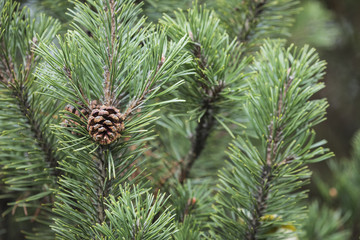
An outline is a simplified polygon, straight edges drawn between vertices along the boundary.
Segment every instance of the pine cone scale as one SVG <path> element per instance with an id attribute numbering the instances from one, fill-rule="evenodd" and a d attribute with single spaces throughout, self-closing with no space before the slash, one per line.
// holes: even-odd
<path id="1" fill-rule="evenodd" d="M 105 125 L 109 126 L 114 125 L 112 124 L 114 123 L 109 120 L 105 120 L 104 123 Z"/>

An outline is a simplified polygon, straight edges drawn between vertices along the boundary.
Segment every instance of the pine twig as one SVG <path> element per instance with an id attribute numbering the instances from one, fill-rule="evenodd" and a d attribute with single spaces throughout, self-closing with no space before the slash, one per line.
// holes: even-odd
<path id="1" fill-rule="evenodd" d="M 107 175 L 108 164 L 105 158 L 105 152 L 109 147 L 100 145 L 98 151 L 98 157 L 97 162 L 98 168 L 99 174 L 98 172 L 99 183 L 97 189 L 97 201 L 96 203 L 98 215 L 97 216 L 97 223 L 102 224 L 105 220 L 105 211 L 106 209 L 104 199 L 108 197 L 109 189 L 111 185 Z M 115 46 L 116 34 L 115 36 L 116 25 L 115 8 L 115 4 L 114 0 L 109 0 L 109 10 L 105 5 L 105 10 L 106 12 L 110 11 L 111 22 L 110 37 L 110 42 L 107 49 L 108 51 L 109 62 L 109 66 L 104 66 L 104 78 L 105 76 L 104 85 L 104 104 L 108 106 L 112 104 L 111 74 L 113 66 L 113 60 L 114 52 L 116 51 Z"/>
<path id="2" fill-rule="evenodd" d="M 104 85 L 105 83 L 104 90 L 104 101 L 105 105 L 110 106 L 112 103 L 112 91 L 111 87 L 112 83 L 111 78 L 111 72 L 113 72 L 113 68 L 114 64 L 113 63 L 113 59 L 115 51 L 116 29 L 115 7 L 115 3 L 114 0 L 110 0 L 109 2 L 110 6 L 111 24 L 110 41 L 110 46 L 108 46 L 108 50 L 112 52 L 108 53 L 109 59 L 109 67 L 105 66 L 104 69 L 105 69 L 104 73 L 105 79 Z"/>
<path id="3" fill-rule="evenodd" d="M 214 102 L 216 102 L 225 86 L 224 82 L 221 81 L 218 86 L 212 87 L 212 88 L 203 83 L 199 83 L 201 87 L 206 95 L 206 97 L 203 102 L 202 107 L 205 111 L 198 124 L 195 130 L 195 134 L 191 138 L 191 146 L 188 152 L 180 169 L 179 180 L 180 183 L 183 184 L 188 176 L 190 172 L 193 165 L 198 158 L 202 152 L 204 148 L 209 135 L 214 126 L 215 122 L 214 114 L 215 114 Z M 199 73 L 200 77 L 207 82 L 209 82 L 208 78 L 203 71 L 206 70 L 207 62 L 206 58 L 202 55 L 201 50 L 201 46 L 199 43 L 195 43 L 193 54 L 197 58 L 197 62 L 201 70 Z M 189 36 L 193 41 L 193 33 L 189 31 Z"/>
<path id="4" fill-rule="evenodd" d="M 48 141 L 47 138 L 41 130 L 40 122 L 36 118 L 34 114 L 33 108 L 30 103 L 28 94 L 28 90 L 24 84 L 26 83 L 30 75 L 30 73 L 35 57 L 33 48 L 31 48 L 30 53 L 26 56 L 25 75 L 24 82 L 19 82 L 19 86 L 15 87 L 14 83 L 16 80 L 14 74 L 15 74 L 14 65 L 10 56 L 8 62 L 3 55 L 2 61 L 6 63 L 6 73 L 9 77 L 9 81 L 4 82 L 12 91 L 14 95 L 18 100 L 19 107 L 22 113 L 27 119 L 31 130 L 34 135 L 38 145 L 45 155 L 45 160 L 53 171 L 55 176 L 59 176 L 61 174 L 57 168 L 57 160 L 54 154 L 55 152 L 52 146 Z M 33 44 L 35 45 L 37 41 L 36 36 L 33 39 Z M 4 76 L 3 72 L 1 75 Z"/>
<path id="5" fill-rule="evenodd" d="M 256 199 L 251 216 L 250 223 L 247 230 L 246 235 L 246 240 L 256 240 L 257 231 L 260 225 L 260 220 L 264 215 L 267 205 L 267 200 L 270 189 L 270 184 L 273 177 L 274 159 L 278 151 L 278 147 L 281 141 L 282 135 L 282 130 L 284 126 L 274 126 L 274 122 L 272 120 L 269 126 L 269 135 L 267 139 L 266 158 L 265 165 L 263 167 L 260 179 L 260 183 L 255 194 L 255 199 Z M 287 81 L 284 85 L 283 90 L 280 90 L 278 102 L 278 107 L 276 115 L 276 119 L 280 119 L 280 115 L 281 116 L 284 109 L 284 99 L 291 84 L 293 80 L 293 76 L 287 77 Z M 283 161 L 287 161 L 287 157 L 286 159 Z"/>
<path id="6" fill-rule="evenodd" d="M 23 115 L 27 118 L 31 128 L 31 130 L 37 140 L 38 145 L 44 153 L 46 162 L 49 163 L 50 168 L 54 171 L 54 176 L 60 176 L 60 171 L 57 167 L 57 159 L 55 155 L 55 151 L 52 146 L 48 141 L 42 130 L 39 122 L 36 118 L 34 114 L 33 109 L 29 102 L 28 95 L 24 86 L 20 86 L 19 90 L 14 93 L 19 101 L 20 108 Z"/>
<path id="7" fill-rule="evenodd" d="M 265 4 L 266 4 L 268 0 L 260 0 L 258 1 L 253 1 L 249 4 L 251 4 L 251 9 L 249 9 L 250 15 L 249 13 L 247 18 L 246 18 L 241 30 L 238 36 L 238 42 L 244 42 L 249 41 L 251 30 L 256 26 L 258 18 L 263 11 L 263 8 Z M 255 4 L 255 6 L 252 5 Z"/>

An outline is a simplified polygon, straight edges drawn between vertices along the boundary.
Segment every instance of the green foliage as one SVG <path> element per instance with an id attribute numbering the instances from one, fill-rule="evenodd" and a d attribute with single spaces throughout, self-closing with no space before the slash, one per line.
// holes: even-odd
<path id="1" fill-rule="evenodd" d="M 14 214 L 18 206 L 25 212 L 18 220 L 29 220 L 48 224 L 50 207 L 53 198 L 51 189 L 54 185 L 56 172 L 55 167 L 58 155 L 55 153 L 56 141 L 48 129 L 49 124 L 57 121 L 51 117 L 53 113 L 57 111 L 56 103 L 52 100 L 37 93 L 45 91 L 35 83 L 36 78 L 32 75 L 39 61 L 39 56 L 33 51 L 38 41 L 50 43 L 59 28 L 59 23 L 55 20 L 42 15 L 37 19 L 31 19 L 28 9 L 24 8 L 20 10 L 19 5 L 10 1 L 0 1 L 0 8 L 0 46 L 0 78 L 0 150 L 0 164 L 1 168 L 0 175 L 6 187 L 3 191 L 14 200 L 8 205 L 12 206 L 4 214 L 10 213 Z M 39 233 L 38 238 L 47 239 L 45 234 Z M 38 231 L 45 232 L 44 228 Z"/>
<path id="2" fill-rule="evenodd" d="M 313 202 L 310 206 L 308 211 L 309 215 L 305 222 L 302 230 L 304 231 L 304 236 L 301 236 L 301 239 L 308 240 L 318 240 L 322 239 L 333 240 L 338 240 L 349 239 L 350 233 L 348 230 L 339 229 L 342 227 L 349 216 L 349 215 L 343 217 L 340 210 L 334 211 L 325 206 L 320 207 L 318 202 Z"/>
<path id="3" fill-rule="evenodd" d="M 244 68 L 249 62 L 250 58 L 240 58 L 241 47 L 237 45 L 236 40 L 231 40 L 220 24 L 215 12 L 207 9 L 203 6 L 199 6 L 195 3 L 194 7 L 186 11 L 181 10 L 174 12 L 174 19 L 168 15 L 159 20 L 160 24 L 168 28 L 168 34 L 172 40 L 179 41 L 184 35 L 189 36 L 190 42 L 184 47 L 184 53 L 188 53 L 192 58 L 191 64 L 183 65 L 183 69 L 193 70 L 195 74 L 187 75 L 184 84 L 168 94 L 167 98 L 172 97 L 185 100 L 186 104 L 181 102 L 165 108 L 161 117 L 157 122 L 158 141 L 151 144 L 154 150 L 148 157 L 148 169 L 154 169 L 152 175 L 156 179 L 152 183 L 158 188 L 165 188 L 173 197 L 169 200 L 175 207 L 179 231 L 175 235 L 175 239 L 197 239 L 201 236 L 205 236 L 211 224 L 209 216 L 212 211 L 210 205 L 212 201 L 208 200 L 204 201 L 204 196 L 211 198 L 213 194 L 209 184 L 204 181 L 204 177 L 210 177 L 215 178 L 216 171 L 223 163 L 222 159 L 223 155 L 218 149 L 209 158 L 201 157 L 209 137 L 215 130 L 220 129 L 227 131 L 233 137 L 233 129 L 243 125 L 237 120 L 241 114 L 242 103 L 244 99 L 245 75 Z M 199 180 L 191 183 L 186 181 L 190 176 Z M 202 167 L 192 170 L 192 168 L 195 162 Z M 194 198 L 197 204 L 191 204 Z M 225 142 L 229 137 L 224 137 Z M 191 171 L 196 174 L 190 174 Z"/>
<path id="4" fill-rule="evenodd" d="M 1 188 L 1 197 L 17 199 L 7 213 L 20 206 L 30 213 L 22 219 L 43 222 L 52 227 L 29 233 L 29 239 L 67 239 L 174 239 L 183 240 L 209 238 L 220 239 L 281 239 L 300 236 L 299 225 L 305 214 L 302 199 L 306 197 L 306 191 L 301 188 L 308 182 L 310 173 L 305 164 L 326 159 L 332 154 L 321 147 L 324 141 L 316 142 L 312 128 L 324 119 L 327 100 L 310 100 L 312 96 L 325 86 L 317 81 L 323 76 L 324 64 L 312 49 L 282 48 L 282 41 L 267 41 L 256 55 L 252 54 L 255 46 L 261 45 L 266 37 L 285 36 L 297 7 L 297 1 L 289 0 L 241 1 L 210 1 L 210 10 L 194 1 L 192 9 L 171 12 L 175 7 L 188 8 L 191 2 L 160 1 L 106 0 L 70 1 L 71 29 L 53 41 L 53 37 L 60 26 L 56 20 L 42 16 L 35 21 L 31 20 L 27 11 L 18 9 L 17 5 L 1 0 L 0 51 L 0 130 L 0 174 L 7 188 Z M 333 224 L 326 233 L 331 232 L 343 219 L 324 210 L 321 214 L 333 216 Z M 220 150 L 236 135 L 227 156 Z M 231 158 L 217 179 L 216 173 L 224 164 L 224 158 Z M 167 12 L 156 26 L 151 22 L 158 18 L 160 12 Z M 162 195 L 158 189 L 166 190 Z"/>
<path id="5" fill-rule="evenodd" d="M 104 223 L 102 225 L 98 225 L 94 228 L 96 238 L 101 239 L 118 240 L 116 239 L 157 240 L 162 240 L 169 239 L 175 231 L 175 226 L 173 221 L 174 216 L 169 208 L 164 210 L 162 209 L 167 200 L 164 194 L 160 194 L 158 193 L 156 197 L 147 190 L 141 190 L 134 187 L 132 190 L 127 187 L 119 189 L 121 193 L 117 200 L 113 196 L 109 196 L 109 200 L 106 204 L 108 208 L 106 214 L 109 219 L 110 224 Z"/>
<path id="6" fill-rule="evenodd" d="M 187 105 L 183 104 L 178 107 L 186 107 L 186 109 L 181 109 L 181 113 L 186 113 L 187 117 L 198 121 L 209 111 L 222 126 L 226 127 L 226 119 L 232 119 L 226 116 L 229 114 L 229 109 L 234 109 L 234 105 L 243 99 L 244 81 L 242 81 L 245 75 L 243 71 L 245 66 L 250 61 L 246 58 L 242 59 L 239 58 L 233 59 L 242 49 L 236 45 L 235 40 L 231 40 L 225 31 L 220 27 L 220 21 L 214 12 L 206 9 L 204 6 L 200 7 L 195 6 L 186 13 L 182 11 L 175 12 L 175 19 L 165 15 L 160 21 L 161 24 L 169 27 L 169 35 L 173 40 L 178 41 L 183 35 L 188 35 L 191 41 L 188 45 L 186 49 L 193 57 L 192 66 L 196 72 L 196 76 L 190 76 L 185 84 L 178 90 L 179 98 L 187 100 Z M 214 108 L 210 110 L 205 106 L 207 104 Z M 235 61 L 237 64 L 232 64 L 231 60 Z"/>
<path id="7" fill-rule="evenodd" d="M 44 58 L 45 63 L 38 73 L 42 85 L 52 92 L 52 96 L 75 107 L 80 112 L 85 109 L 90 112 L 95 108 L 93 104 L 94 99 L 98 104 L 119 108 L 124 119 L 125 130 L 121 132 L 121 138 L 110 145 L 100 145 L 92 139 L 87 130 L 87 123 L 82 115 L 70 114 L 66 111 L 63 116 L 73 126 L 55 125 L 54 129 L 61 145 L 61 149 L 66 157 L 59 164 L 64 173 L 59 182 L 60 187 L 55 205 L 55 211 L 60 217 L 55 220 L 56 224 L 53 228 L 61 239 L 88 239 L 94 237 L 93 229 L 96 223 L 111 222 L 109 215 L 105 214 L 107 207 L 106 203 L 110 195 L 116 198 L 121 195 L 120 186 L 126 182 L 131 183 L 136 181 L 130 177 L 136 172 L 133 166 L 144 150 L 143 146 L 145 142 L 151 139 L 149 124 L 156 119 L 155 114 L 158 106 L 164 103 L 151 100 L 172 90 L 182 82 L 178 82 L 165 89 L 163 85 L 174 77 L 179 77 L 188 71 L 177 71 L 178 67 L 191 59 L 185 54 L 178 54 L 187 42 L 185 36 L 176 43 L 167 41 L 165 31 L 158 28 L 144 27 L 144 18 L 137 18 L 140 12 L 140 7 L 129 1 L 109 1 L 105 2 L 89 1 L 90 6 L 76 1 L 73 13 L 75 30 L 68 32 L 64 38 L 59 38 L 59 46 L 41 44 L 37 50 Z M 91 32 L 90 37 L 86 31 Z"/>
<path id="8" fill-rule="evenodd" d="M 195 185 L 189 180 L 183 185 L 179 183 L 174 187 L 168 190 L 171 196 L 170 200 L 172 205 L 175 210 L 176 215 L 175 219 L 177 223 L 178 231 L 174 236 L 175 239 L 181 240 L 185 240 L 198 239 L 206 236 L 206 232 L 209 230 L 211 223 L 210 219 L 210 215 L 213 211 L 212 207 L 213 201 L 211 190 L 209 183 L 204 182 L 200 185 Z"/>
<path id="9" fill-rule="evenodd" d="M 234 0 L 215 0 L 215 7 L 223 23 L 230 35 L 237 38 L 239 42 L 246 42 L 248 47 L 250 48 L 254 45 L 261 44 L 265 38 L 274 38 L 288 36 L 289 34 L 289 29 L 292 25 L 294 21 L 294 17 L 298 10 L 299 1 L 295 0 L 261 0 L 257 1 L 249 0 L 242 1 Z"/>
<path id="10" fill-rule="evenodd" d="M 186 76 L 186 82 L 175 91 L 170 92 L 170 96 L 185 100 L 187 104 L 179 103 L 166 109 L 163 115 L 157 123 L 159 127 L 160 143 L 154 145 L 164 147 L 159 152 L 166 152 L 169 156 L 160 157 L 161 164 L 165 164 L 175 171 L 171 177 L 175 177 L 175 185 L 177 181 L 183 182 L 189 176 L 192 165 L 198 159 L 204 148 L 209 135 L 217 128 L 223 128 L 233 136 L 230 124 L 241 125 L 235 118 L 240 116 L 241 102 L 244 98 L 243 92 L 244 88 L 243 78 L 247 75 L 243 71 L 249 60 L 248 58 L 241 59 L 236 57 L 240 48 L 229 37 L 220 26 L 219 21 L 214 12 L 195 5 L 194 7 L 186 12 L 178 10 L 174 19 L 167 15 L 160 19 L 160 24 L 165 26 L 169 29 L 168 34 L 173 41 L 178 41 L 186 34 L 191 40 L 184 50 L 192 56 L 192 63 L 182 67 L 186 69 L 194 69 L 195 74 Z M 212 161 L 207 161 L 201 166 L 209 165 L 204 171 L 211 169 L 215 170 L 219 163 L 214 157 Z M 237 64 L 231 64 L 236 58 Z M 216 175 L 214 170 L 212 176 Z M 200 173 L 196 176 L 204 175 Z"/>
<path id="11" fill-rule="evenodd" d="M 297 225 L 303 217 L 304 205 L 299 202 L 306 197 L 305 191 L 300 189 L 308 180 L 310 172 L 305 165 L 306 163 L 320 161 L 328 158 L 333 155 L 320 147 L 325 141 L 315 142 L 315 133 L 310 129 L 323 120 L 327 104 L 326 100 L 310 100 L 311 96 L 325 86 L 317 81 L 323 76 L 325 63 L 319 60 L 313 49 L 306 47 L 300 50 L 292 47 L 284 49 L 279 42 L 268 42 L 261 49 L 253 66 L 254 72 L 250 81 L 249 100 L 245 108 L 254 129 L 260 142 L 258 146 L 251 138 L 239 138 L 230 146 L 229 155 L 231 161 L 226 168 L 220 172 L 220 191 L 218 195 L 218 215 L 213 216 L 218 225 L 218 234 L 227 239 L 267 239 L 284 239 L 288 235 L 274 230 L 289 226 Z"/>
<path id="12" fill-rule="evenodd" d="M 345 227 L 352 230 L 352 238 L 354 238 L 360 234 L 359 228 L 360 217 L 357 213 L 360 211 L 360 207 L 358 201 L 360 197 L 360 190 L 353 186 L 357 186 L 360 182 L 360 178 L 359 174 L 360 168 L 360 132 L 358 131 L 353 138 L 352 145 L 353 149 L 350 159 L 343 159 L 340 161 L 333 160 L 328 163 L 332 174 L 332 179 L 326 181 L 318 177 L 315 179 L 320 193 L 325 202 L 330 206 L 339 208 L 347 214 L 349 214 L 349 217 L 345 223 Z"/>

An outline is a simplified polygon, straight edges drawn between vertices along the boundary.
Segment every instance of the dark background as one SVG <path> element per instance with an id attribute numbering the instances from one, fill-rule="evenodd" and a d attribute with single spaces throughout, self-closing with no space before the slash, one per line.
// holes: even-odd
<path id="1" fill-rule="evenodd" d="M 327 139 L 329 143 L 328 145 L 335 153 L 338 159 L 349 156 L 351 146 L 350 142 L 352 137 L 359 127 L 360 111 L 359 105 L 360 101 L 360 31 L 360 0 L 325 0 L 319 1 L 313 0 L 311 1 L 303 1 L 303 5 L 304 11 L 298 16 L 298 20 L 293 30 L 293 35 L 290 40 L 299 45 L 307 43 L 315 47 L 319 51 L 321 58 L 328 62 L 327 73 L 325 79 L 326 87 L 319 95 L 328 99 L 330 106 L 328 110 L 328 120 L 319 126 L 318 131 L 319 137 Z"/>

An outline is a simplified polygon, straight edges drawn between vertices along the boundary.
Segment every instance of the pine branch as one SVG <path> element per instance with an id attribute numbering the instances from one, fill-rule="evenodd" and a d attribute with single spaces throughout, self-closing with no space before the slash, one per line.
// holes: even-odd
<path id="1" fill-rule="evenodd" d="M 306 197 L 305 191 L 298 190 L 308 182 L 310 174 L 306 167 L 305 163 L 321 161 L 332 156 L 327 150 L 320 147 L 323 142 L 318 143 L 314 142 L 315 132 L 308 130 L 323 120 L 327 104 L 325 100 L 310 100 L 311 96 L 322 88 L 324 84 L 316 82 L 322 77 L 325 64 L 319 60 L 314 50 L 310 50 L 306 47 L 300 50 L 290 48 L 284 49 L 279 42 L 269 41 L 261 49 L 254 64 L 254 74 L 250 84 L 249 101 L 245 109 L 260 142 L 251 141 L 249 137 L 239 138 L 231 146 L 229 155 L 231 160 L 227 169 L 221 170 L 218 200 L 218 213 L 213 219 L 222 227 L 217 230 L 221 236 L 225 236 L 229 239 L 238 239 L 239 237 L 250 240 L 270 238 L 281 238 L 280 230 L 285 226 L 292 226 L 292 230 L 285 236 L 296 236 L 294 224 L 298 224 L 304 216 L 301 200 Z"/>
<path id="2" fill-rule="evenodd" d="M 53 173 L 56 177 L 60 175 L 60 172 L 57 168 L 57 163 L 58 161 L 53 144 L 50 143 L 48 136 L 45 135 L 39 119 L 35 114 L 36 112 L 29 99 L 29 88 L 28 84 L 31 72 L 33 71 L 35 62 L 35 58 L 34 49 L 37 43 L 36 37 L 34 37 L 30 52 L 25 56 L 26 63 L 24 68 L 25 74 L 21 79 L 12 76 L 15 74 L 14 64 L 11 59 L 11 56 L 9 56 L 9 61 L 5 61 L 6 57 L 2 55 L 3 62 L 6 62 L 6 72 L 2 74 L 4 80 L 6 79 L 5 74 L 7 75 L 9 80 L 4 82 L 11 91 L 18 101 L 18 104 L 23 115 L 27 120 L 29 124 L 31 130 L 34 135 L 37 144 L 44 154 L 45 160 L 48 164 Z"/>
<path id="3" fill-rule="evenodd" d="M 55 150 L 53 145 L 48 141 L 49 137 L 44 134 L 45 133 L 41 130 L 42 128 L 39 121 L 36 115 L 35 117 L 33 108 L 30 104 L 29 98 L 24 86 L 20 86 L 18 90 L 13 93 L 18 98 L 19 102 L 20 109 L 24 117 L 26 117 L 37 142 L 38 145 L 43 152 L 45 156 L 45 161 L 49 164 L 49 168 L 53 171 L 51 171 L 56 177 L 60 176 L 61 172 L 57 167 L 58 160 L 59 160 L 55 154 Z"/>
<path id="4" fill-rule="evenodd" d="M 25 64 L 22 69 L 15 69 L 15 67 L 20 65 L 14 61 L 7 44 L 8 39 L 4 38 L 1 44 L 3 47 L 0 57 L 5 68 L 5 72 L 0 72 L 3 84 L 12 91 L 12 93 L 17 99 L 20 110 L 28 122 L 31 130 L 34 135 L 39 148 L 44 152 L 45 160 L 49 165 L 52 170 L 54 170 L 55 176 L 58 175 L 56 167 L 57 158 L 55 154 L 54 146 L 49 142 L 48 138 L 45 134 L 39 118 L 36 114 L 35 106 L 33 106 L 30 98 L 34 98 L 30 89 L 32 84 L 32 74 L 39 60 L 35 55 L 35 50 L 38 40 L 35 35 L 30 39 L 22 39 L 17 41 L 28 41 L 25 46 L 28 50 L 26 55 L 22 56 L 24 60 Z M 58 28 L 57 22 L 54 22 L 53 29 L 46 29 L 50 33 Z M 29 16 L 25 16 L 24 22 L 30 22 Z M 19 14 L 17 4 L 14 8 L 16 14 Z M 33 34 L 42 34 L 43 29 L 38 32 L 30 33 Z M 20 49 L 15 49 L 12 51 L 24 51 Z M 22 31 L 21 26 L 16 26 Z M 5 52 L 7 48 L 9 52 Z M 40 17 L 44 19 L 44 16 Z M 4 24 L 6 28 L 6 23 L 4 23 Z M 16 41 L 18 39 L 12 39 Z M 20 72 L 24 72 L 21 75 Z"/>
<path id="5" fill-rule="evenodd" d="M 64 38 L 59 38 L 59 47 L 53 44 L 47 45 L 40 45 L 37 51 L 46 61 L 38 73 L 41 86 L 53 92 L 52 96 L 68 104 L 62 117 L 67 124 L 53 126 L 62 147 L 62 152 L 66 157 L 58 164 L 65 173 L 60 177 L 54 210 L 58 215 L 52 228 L 60 238 L 69 239 L 78 238 L 84 239 L 103 238 L 113 235 L 101 231 L 107 226 L 112 227 L 121 221 L 108 212 L 114 212 L 113 207 L 118 207 L 117 203 L 110 203 L 109 199 L 124 197 L 121 187 L 126 183 L 130 185 L 143 178 L 136 168 L 140 162 L 139 158 L 144 152 L 145 142 L 151 140 L 151 124 L 156 118 L 157 106 L 165 103 L 157 101 L 158 96 L 176 88 L 181 83 L 176 83 L 168 88 L 163 88 L 164 84 L 175 76 L 187 75 L 187 70 L 176 70 L 190 61 L 190 55 L 180 53 L 188 41 L 185 37 L 176 42 L 168 41 L 164 29 L 158 28 L 144 27 L 145 18 L 139 18 L 140 8 L 130 0 L 91 1 L 89 5 L 76 1 L 75 8 L 72 12 L 75 22 L 73 31 L 69 31 Z M 136 228 L 139 220 L 127 215 L 122 219 L 128 223 L 123 233 L 113 233 L 129 240 L 142 235 L 147 229 Z M 167 221 L 163 219 L 156 223 L 167 225 Z M 138 197 L 143 189 L 133 193 Z M 87 34 L 88 30 L 92 33 L 91 37 Z"/>
<path id="6" fill-rule="evenodd" d="M 247 16 L 245 19 L 238 36 L 237 39 L 240 42 L 250 41 L 251 31 L 255 30 L 257 23 L 258 25 L 259 17 L 264 10 L 263 8 L 265 4 L 266 4 L 268 0 L 260 0 L 258 1 L 252 1 L 250 2 L 249 11 L 247 12 Z"/>
<path id="7" fill-rule="evenodd" d="M 196 127 L 195 132 L 190 141 L 191 143 L 190 149 L 186 156 L 184 161 L 181 166 L 179 177 L 179 182 L 183 184 L 187 178 L 195 161 L 198 159 L 206 144 L 206 142 L 213 128 L 216 121 L 214 116 L 216 113 L 215 107 L 216 103 L 219 98 L 221 93 L 225 86 L 224 82 L 220 82 L 219 85 L 211 87 L 205 84 L 199 83 L 206 96 L 202 104 L 201 109 L 205 112 L 200 119 L 200 120 Z M 201 43 L 194 43 L 194 47 L 193 54 L 196 58 L 196 61 L 200 69 L 199 74 L 202 79 L 206 82 L 210 82 L 208 78 L 204 73 L 207 64 L 206 57 L 201 54 Z M 192 32 L 189 37 L 193 36 Z"/>
<path id="8" fill-rule="evenodd" d="M 215 9 L 219 14 L 219 16 L 226 27 L 230 35 L 237 38 L 238 43 L 243 43 L 248 52 L 254 51 L 254 47 L 260 46 L 266 38 L 275 38 L 287 36 L 289 35 L 289 29 L 293 22 L 295 14 L 299 11 L 299 2 L 296 0 L 247 0 L 240 2 L 237 0 L 228 0 L 226 1 L 216 1 Z"/>
<path id="9" fill-rule="evenodd" d="M 104 83 L 105 84 L 104 89 L 104 104 L 107 105 L 112 105 L 112 101 L 113 97 L 111 96 L 112 90 L 111 88 L 112 84 L 110 71 L 111 73 L 113 70 L 114 63 L 113 62 L 113 57 L 115 53 L 116 55 L 116 42 L 115 44 L 116 36 L 116 28 L 115 9 L 115 5 L 114 0 L 109 0 L 110 9 L 111 27 L 110 32 L 110 36 L 106 36 L 109 43 L 109 44 L 107 48 L 108 54 L 108 58 L 109 56 L 108 62 L 109 66 L 105 66 L 104 69 L 105 80 Z M 106 5 L 105 6 L 105 10 L 106 14 L 109 11 Z M 110 37 L 110 41 L 108 38 Z"/>
<path id="10" fill-rule="evenodd" d="M 267 139 L 266 156 L 266 165 L 262 167 L 260 182 L 256 191 L 254 194 L 256 201 L 252 211 L 251 212 L 251 217 L 249 226 L 247 231 L 245 235 L 248 240 L 255 240 L 256 238 L 258 229 L 260 225 L 260 221 L 265 215 L 265 211 L 267 206 L 267 202 L 268 196 L 270 189 L 270 185 L 274 176 L 273 173 L 275 159 L 278 154 L 278 148 L 283 137 L 282 134 L 282 129 L 286 126 L 279 125 L 274 128 L 274 121 L 272 121 L 269 126 L 269 135 Z M 286 95 L 291 84 L 293 80 L 293 76 L 288 76 L 283 88 L 280 92 L 278 99 L 278 105 L 277 114 L 275 119 L 285 118 L 287 116 L 282 116 L 283 111 L 284 113 L 283 99 L 287 97 Z M 288 162 L 286 161 L 280 164 L 285 164 Z M 291 70 L 289 67 L 288 74 Z"/>
<path id="11" fill-rule="evenodd" d="M 192 48 L 193 48 L 192 52 L 195 58 L 197 65 L 195 68 L 200 70 L 196 72 L 202 80 L 198 82 L 204 92 L 204 100 L 199 108 L 203 113 L 190 140 L 191 144 L 190 148 L 181 165 L 179 180 L 182 184 L 188 176 L 191 169 L 194 163 L 199 157 L 206 144 L 206 141 L 211 131 L 216 123 L 214 115 L 218 114 L 218 104 L 217 102 L 222 94 L 222 92 L 225 87 L 225 80 L 220 80 L 217 86 L 210 86 L 204 83 L 211 81 L 205 73 L 208 67 L 207 59 L 202 52 L 202 45 L 194 36 L 202 35 L 202 33 L 192 32 L 197 30 L 190 29 L 188 33 L 193 43 Z M 251 1 L 248 3 L 249 11 L 242 11 L 246 12 L 246 16 L 242 23 L 241 31 L 237 37 L 237 41 L 242 42 L 248 41 L 253 37 L 252 34 L 257 31 L 261 31 L 261 21 L 264 21 L 262 16 L 264 9 L 270 12 L 272 11 L 270 5 L 275 3 L 269 3 L 269 0 L 262 0 L 260 1 Z M 244 52 L 242 52 L 235 61 L 235 65 L 242 62 L 244 59 Z M 190 22 L 196 18 L 194 13 L 190 13 L 189 16 L 190 27 L 198 23 Z M 295 3 L 288 1 L 285 8 L 292 8 Z M 179 31 L 180 27 L 176 30 Z M 181 23 L 184 25 L 187 23 Z"/>
<path id="12" fill-rule="evenodd" d="M 241 93 L 239 93 L 242 85 L 241 79 L 243 75 L 241 72 L 248 60 L 247 58 L 239 59 L 236 58 L 236 66 L 230 66 L 230 58 L 234 58 L 238 49 L 235 45 L 235 41 L 230 41 L 228 36 L 220 26 L 219 21 L 214 12 L 207 10 L 204 6 L 198 7 L 195 3 L 192 9 L 189 9 L 187 13 L 181 11 L 175 12 L 175 20 L 166 15 L 159 23 L 169 27 L 169 34 L 172 39 L 176 40 L 185 34 L 189 36 L 191 41 L 186 50 L 193 56 L 193 62 L 191 66 L 195 70 L 196 74 L 188 77 L 187 86 L 179 89 L 179 98 L 186 99 L 188 107 L 183 107 L 183 113 L 177 110 L 178 114 L 187 114 L 186 118 L 179 121 L 187 121 L 187 119 L 195 119 L 198 121 L 193 121 L 191 132 L 188 137 L 190 140 L 190 145 L 179 161 L 179 169 L 174 173 L 178 181 L 183 184 L 189 176 L 191 170 L 194 164 L 200 157 L 206 145 L 206 143 L 212 131 L 218 126 L 224 126 L 230 133 L 231 131 L 221 119 L 231 112 L 231 107 L 234 108 L 238 106 L 234 101 L 234 95 L 237 94 L 236 98 L 240 98 Z M 169 179 L 168 175 L 161 179 Z M 174 131 L 174 125 L 173 127 L 168 131 Z"/>
<path id="13" fill-rule="evenodd" d="M 116 27 L 115 4 L 114 0 L 108 0 L 109 8 L 106 3 L 104 9 L 106 16 L 110 16 L 110 36 L 106 36 L 108 44 L 107 48 L 108 62 L 108 66 L 104 66 L 104 104 L 110 107 L 113 103 L 112 79 L 115 75 L 111 74 L 114 70 L 113 67 L 115 66 L 114 61 L 114 57 L 117 53 L 116 32 Z M 97 223 L 102 224 L 105 220 L 105 212 L 106 210 L 105 199 L 107 199 L 110 191 L 111 183 L 111 177 L 109 180 L 108 177 L 107 170 L 109 169 L 108 162 L 105 156 L 105 151 L 109 151 L 108 146 L 99 146 L 97 163 L 99 183 L 96 190 L 98 199 L 96 203 L 97 207 L 98 217 Z"/>
<path id="14" fill-rule="evenodd" d="M 2 47 L 0 51 L 0 99 L 1 103 L 0 110 L 0 135 L 1 155 L 0 160 L 2 180 L 5 184 L 4 192 L 12 192 L 14 203 L 9 199 L 8 205 L 12 207 L 2 214 L 15 214 L 17 208 L 22 206 L 25 217 L 19 219 L 32 222 L 43 223 L 30 233 L 25 233 L 30 239 L 34 234 L 45 240 L 54 235 L 49 231 L 49 219 L 52 214 L 49 210 L 53 203 L 53 188 L 60 173 L 57 168 L 58 155 L 56 151 L 56 142 L 48 129 L 49 124 L 56 121 L 53 115 L 57 109 L 54 102 L 39 93 L 43 91 L 35 82 L 34 72 L 37 65 L 41 60 L 35 52 L 36 46 L 39 42 L 51 42 L 60 26 L 58 22 L 41 14 L 37 19 L 31 19 L 28 9 L 20 7 L 17 3 L 10 1 L 5 2 L 0 1 L 0 43 Z"/>

